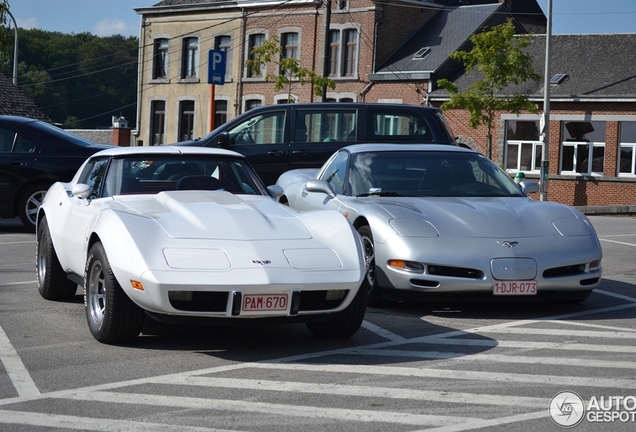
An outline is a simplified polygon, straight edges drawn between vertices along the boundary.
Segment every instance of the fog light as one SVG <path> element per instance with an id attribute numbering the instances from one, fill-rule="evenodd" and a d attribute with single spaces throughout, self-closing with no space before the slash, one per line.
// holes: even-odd
<path id="1" fill-rule="evenodd" d="M 348 292 L 348 290 L 330 290 L 326 292 L 325 299 L 328 300 L 340 300 L 344 298 Z"/>
<path id="2" fill-rule="evenodd" d="M 389 266 L 397 269 L 414 273 L 424 273 L 424 268 L 423 264 L 416 262 L 400 260 L 389 260 L 388 263 Z"/>

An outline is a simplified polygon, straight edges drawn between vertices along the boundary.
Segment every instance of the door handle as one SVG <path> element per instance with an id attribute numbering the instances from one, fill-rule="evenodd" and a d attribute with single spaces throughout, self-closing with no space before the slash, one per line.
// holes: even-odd
<path id="1" fill-rule="evenodd" d="M 280 151 L 270 151 L 266 154 L 274 156 L 279 156 L 284 154 L 284 152 L 279 150 Z"/>
<path id="2" fill-rule="evenodd" d="M 291 152 L 293 153 L 291 154 L 305 155 L 309 154 L 309 151 L 307 150 L 295 150 Z"/>

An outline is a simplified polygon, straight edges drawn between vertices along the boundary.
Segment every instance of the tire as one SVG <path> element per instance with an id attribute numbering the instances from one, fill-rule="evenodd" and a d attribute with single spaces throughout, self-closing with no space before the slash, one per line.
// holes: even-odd
<path id="1" fill-rule="evenodd" d="M 382 306 L 384 303 L 381 290 L 377 283 L 375 259 L 375 250 L 372 232 L 368 225 L 363 225 L 357 230 L 363 241 L 364 252 L 365 256 L 365 262 L 367 269 L 365 280 L 361 289 L 365 290 L 367 294 L 367 305 L 373 307 Z"/>
<path id="2" fill-rule="evenodd" d="M 311 322 L 306 323 L 307 327 L 314 336 L 320 338 L 348 338 L 354 335 L 360 328 L 366 312 L 366 293 L 362 285 L 349 306 L 342 311 L 335 314 L 327 321 Z"/>
<path id="3" fill-rule="evenodd" d="M 18 202 L 18 214 L 24 226 L 32 232 L 35 232 L 36 228 L 37 213 L 40 206 L 49 187 L 48 185 L 38 184 L 29 187 L 24 190 L 21 195 Z"/>
<path id="4" fill-rule="evenodd" d="M 40 223 L 40 228 L 37 233 L 36 252 L 36 272 L 38 284 L 38 290 L 41 296 L 48 300 L 63 300 L 71 298 L 75 296 L 77 289 L 77 284 L 67 278 L 67 274 L 63 269 L 60 264 L 53 245 L 46 218 L 47 217 L 43 217 Z"/>
<path id="5" fill-rule="evenodd" d="M 91 247 L 86 264 L 84 278 L 84 302 L 87 321 L 90 332 L 97 341 L 107 344 L 117 344 L 131 341 L 137 338 L 143 326 L 144 316 L 144 311 L 127 296 L 115 278 L 102 244 L 98 242 Z"/>

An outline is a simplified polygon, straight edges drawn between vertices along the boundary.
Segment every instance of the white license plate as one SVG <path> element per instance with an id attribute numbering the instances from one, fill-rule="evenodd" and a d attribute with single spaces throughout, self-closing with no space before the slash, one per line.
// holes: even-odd
<path id="1" fill-rule="evenodd" d="M 531 280 L 529 281 L 494 281 L 493 286 L 493 295 L 537 295 L 537 285 L 535 280 Z"/>
<path id="2" fill-rule="evenodd" d="M 243 295 L 242 310 L 246 312 L 269 311 L 283 311 L 287 310 L 288 302 L 288 294 L 273 294 L 271 295 Z"/>

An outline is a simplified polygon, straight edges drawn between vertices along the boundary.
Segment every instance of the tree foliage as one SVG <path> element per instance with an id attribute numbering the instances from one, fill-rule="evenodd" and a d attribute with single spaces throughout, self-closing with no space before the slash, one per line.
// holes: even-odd
<path id="1" fill-rule="evenodd" d="M 105 37 L 96 36 L 89 33 L 69 34 L 32 29 L 19 28 L 18 63 L 18 88 L 55 122 L 62 124 L 72 124 L 85 128 L 110 127 L 113 115 L 123 115 L 132 125 L 136 121 L 138 45 L 138 38 L 118 35 Z M 0 70 L 7 76 L 12 76 L 12 56 L 6 55 L 6 47 L 0 59 Z M 6 45 L 13 46 L 14 35 L 10 34 Z"/>
<path id="2" fill-rule="evenodd" d="M 323 88 L 335 89 L 336 82 L 326 77 L 323 77 L 312 70 L 301 66 L 299 59 L 284 57 L 284 49 L 281 45 L 278 37 L 274 36 L 251 50 L 252 58 L 247 61 L 247 65 L 255 75 L 262 75 L 262 71 L 270 65 L 278 73 L 267 73 L 265 78 L 274 82 L 275 91 L 279 91 L 286 88 L 288 102 L 296 102 L 292 94 L 293 89 L 297 84 L 304 85 L 310 82 L 313 86 L 314 95 L 323 96 Z"/>
<path id="3" fill-rule="evenodd" d="M 458 87 L 446 78 L 438 80 L 438 85 L 449 92 L 451 98 L 440 107 L 444 110 L 454 108 L 464 108 L 470 113 L 469 126 L 475 129 L 480 125 L 488 125 L 488 157 L 491 157 L 492 131 L 498 110 L 518 114 L 524 110 L 535 113 L 539 110 L 537 105 L 529 101 L 524 94 L 504 94 L 504 90 L 511 84 L 520 84 L 530 79 L 538 83 L 541 77 L 532 68 L 532 57 L 526 54 L 524 50 L 529 44 L 529 35 L 515 35 L 515 27 L 509 19 L 508 21 L 485 32 L 472 35 L 470 39 L 474 47 L 469 51 L 459 51 L 452 53 L 450 57 L 463 63 L 467 73 L 477 69 L 484 78 L 474 83 L 465 92 L 460 92 Z"/>

